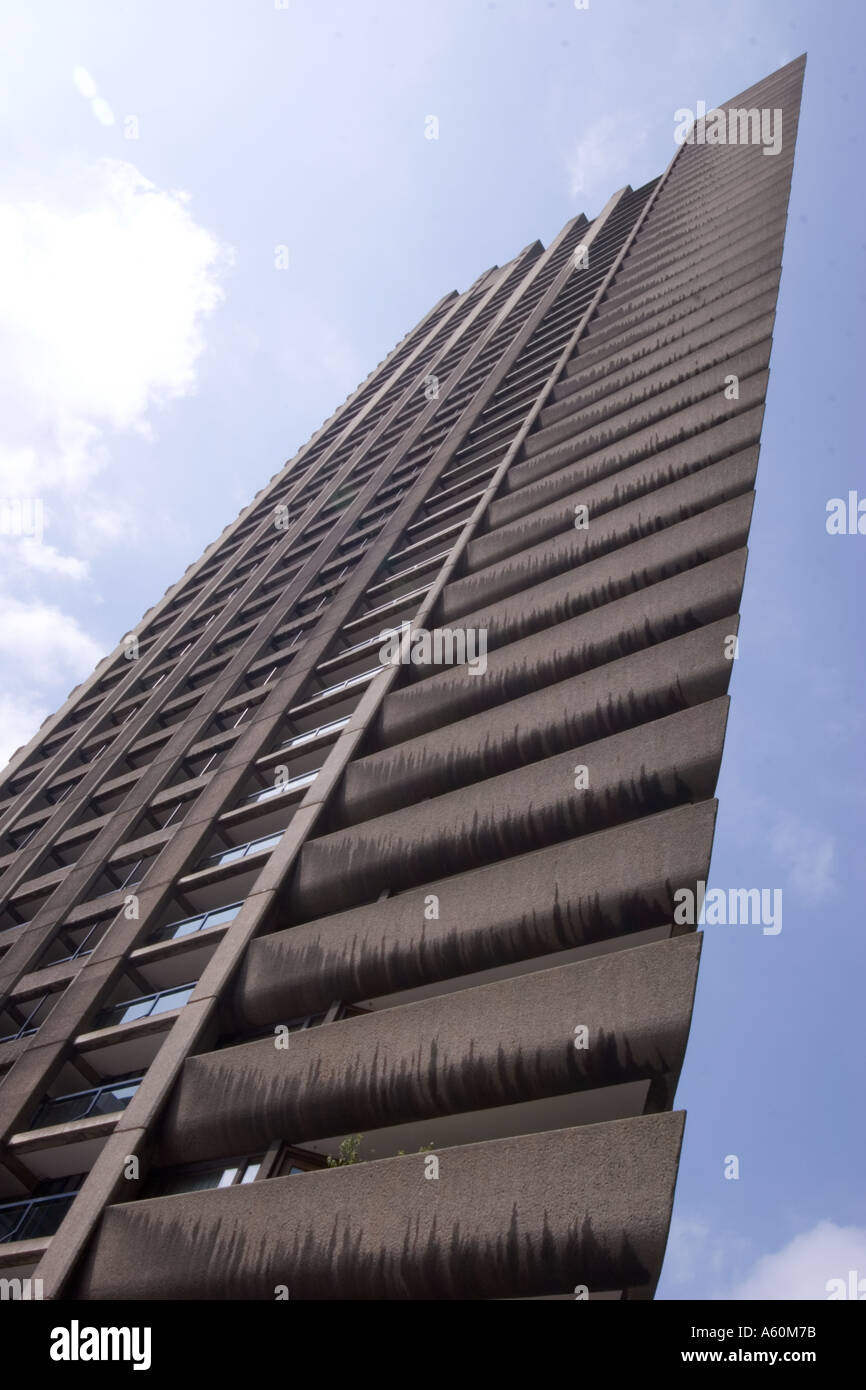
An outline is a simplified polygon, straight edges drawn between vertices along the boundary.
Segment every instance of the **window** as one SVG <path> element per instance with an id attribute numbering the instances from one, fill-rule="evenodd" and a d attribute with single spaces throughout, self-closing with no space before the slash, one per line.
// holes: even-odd
<path id="1" fill-rule="evenodd" d="M 22 1000 L 10 1000 L 0 1014 L 0 1044 L 31 1036 L 37 1032 L 58 1001 L 60 993 L 56 991 Z"/>
<path id="2" fill-rule="evenodd" d="M 108 864 L 94 884 L 92 896 L 97 898 L 138 886 L 141 882 L 156 856 L 156 850 L 148 855 L 135 859 L 129 859 Z"/>
<path id="3" fill-rule="evenodd" d="M 314 728 L 310 730 L 293 736 L 277 746 L 276 751 L 282 751 L 297 747 L 336 732 L 345 727 L 349 721 L 349 717 L 345 716 Z"/>
<path id="4" fill-rule="evenodd" d="M 115 1113 L 125 1109 L 135 1094 L 143 1078 L 138 1074 L 126 1074 L 95 1088 L 56 1097 L 47 1097 L 39 1107 L 30 1125 L 31 1130 L 66 1123 L 93 1116 Z"/>
<path id="5" fill-rule="evenodd" d="M 167 828 L 181 818 L 189 808 L 190 801 L 166 801 L 162 805 L 150 807 L 142 816 L 136 824 L 134 834 L 130 838 L 144 836 L 152 832 Z"/>
<path id="6" fill-rule="evenodd" d="M 232 920 L 243 905 L 242 901 L 222 907 L 215 908 L 191 917 L 170 922 L 158 928 L 148 939 L 148 943 L 177 939 Z"/>
<path id="7" fill-rule="evenodd" d="M 275 833 L 263 836 L 245 843 L 229 847 L 206 856 L 199 867 L 207 867 L 231 863 L 254 854 L 273 849 L 279 842 L 284 834 L 282 830 Z"/>
<path id="8" fill-rule="evenodd" d="M 80 760 L 84 763 L 92 763 L 99 759 L 109 746 L 109 742 L 105 742 L 92 749 L 82 748 L 79 753 Z"/>
<path id="9" fill-rule="evenodd" d="M 64 801 L 72 792 L 77 783 L 77 778 L 76 781 L 72 781 L 62 788 L 55 790 L 50 788 L 46 790 L 45 795 L 47 800 L 53 805 L 57 805 Z"/>
<path id="10" fill-rule="evenodd" d="M 15 851 L 23 849 L 35 835 L 37 831 L 41 826 L 41 822 L 24 830 L 10 832 L 7 837 L 7 844 L 9 849 Z"/>
<path id="11" fill-rule="evenodd" d="M 188 780 L 194 780 L 202 776 L 206 771 L 214 771 L 218 765 L 224 750 L 221 749 L 188 756 L 180 764 L 179 771 L 180 775 L 174 779 L 175 783 Z"/>
<path id="12" fill-rule="evenodd" d="M 325 1168 L 327 1164 L 325 1157 L 307 1150 L 287 1145 L 282 1152 L 275 1176 L 284 1176 L 300 1174 Z"/>
<path id="13" fill-rule="evenodd" d="M 0 1243 L 39 1238 L 52 1235 L 56 1232 L 79 1190 L 86 1175 L 80 1174 L 61 1178 L 47 1179 L 38 1184 L 29 1198 L 0 1205 Z"/>
<path id="14" fill-rule="evenodd" d="M 81 926 L 60 928 L 39 962 L 38 968 L 64 963 L 89 955 L 99 943 L 110 925 L 110 918 L 104 918 L 94 923 L 89 922 Z"/>
<path id="15" fill-rule="evenodd" d="M 103 1009 L 97 1014 L 91 1026 L 93 1030 L 111 1027 L 153 1016 L 183 1007 L 192 995 L 196 981 L 189 984 L 118 1002 Z"/>
<path id="16" fill-rule="evenodd" d="M 310 786 L 319 774 L 320 768 L 316 768 L 290 778 L 284 782 L 272 783 L 249 793 L 242 798 L 241 804 L 257 804 L 283 794 L 295 793 Z"/>
<path id="17" fill-rule="evenodd" d="M 254 1181 L 258 1175 L 265 1155 L 260 1153 L 255 1155 L 229 1159 L 217 1163 L 209 1162 L 156 1171 L 149 1178 L 143 1196 L 149 1198 L 246 1184 Z"/>

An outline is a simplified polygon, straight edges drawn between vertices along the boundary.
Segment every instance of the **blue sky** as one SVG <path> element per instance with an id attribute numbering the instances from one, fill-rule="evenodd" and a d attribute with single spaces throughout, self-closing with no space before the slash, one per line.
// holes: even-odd
<path id="1" fill-rule="evenodd" d="M 710 886 L 782 887 L 783 931 L 708 926 L 690 1048 L 676 1103 L 690 1112 L 661 1297 L 823 1297 L 826 1279 L 866 1273 L 863 1089 L 863 613 L 866 537 L 827 535 L 826 501 L 866 487 L 862 434 L 864 196 L 857 119 L 864 79 L 864 8 L 856 1 L 737 0 L 722 7 L 647 0 L 554 0 L 394 0 L 390 3 L 272 0 L 93 0 L 74 6 L 37 0 L 0 6 L 0 116 L 5 154 L 0 206 L 0 498 L 44 498 L 45 541 L 0 533 L 1 758 L 16 749 L 432 304 L 583 210 L 592 217 L 616 188 L 658 175 L 673 156 L 674 110 L 727 99 L 805 50 L 809 55 L 725 764 Z M 725 1156 L 739 1157 L 740 1179 L 724 1179 Z M 424 138 L 426 116 L 438 116 L 439 140 Z M 275 268 L 275 247 L 287 247 L 288 269 Z"/>

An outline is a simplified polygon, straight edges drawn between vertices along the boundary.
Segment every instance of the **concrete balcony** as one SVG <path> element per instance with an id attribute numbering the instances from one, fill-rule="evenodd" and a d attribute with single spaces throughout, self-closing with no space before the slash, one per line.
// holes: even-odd
<path id="1" fill-rule="evenodd" d="M 535 1129 L 530 1106 L 546 1099 L 641 1081 L 653 1084 L 652 1109 L 670 1105 L 688 1034 L 701 940 L 695 933 L 491 983 L 293 1033 L 287 1047 L 275 1046 L 275 1036 L 187 1058 L 161 1127 L 156 1161 L 163 1166 L 265 1149 L 276 1134 L 299 1146 L 352 1131 L 368 1132 L 458 1114 L 474 1116 L 467 1137 L 485 1140 L 486 1113 L 501 1107 L 522 1106 L 516 1132 Z M 578 1044 L 575 1028 L 586 1029 Z"/>
<path id="2" fill-rule="evenodd" d="M 437 877 L 504 860 L 516 854 L 598 831 L 683 804 L 705 800 L 713 795 L 720 765 L 728 705 L 726 696 L 570 750 L 464 788 L 308 841 L 303 846 L 289 897 L 290 909 L 298 922 L 375 900 L 385 891 L 397 892 L 423 884 Z M 575 768 L 588 768 L 588 786 L 576 790 Z"/>
<path id="3" fill-rule="evenodd" d="M 671 348 L 668 362 L 651 369 L 636 363 L 629 374 L 629 380 L 594 402 L 588 402 L 581 397 L 572 397 L 572 412 L 562 411 L 558 420 L 539 421 L 539 428 L 530 433 L 523 445 L 523 458 L 534 457 L 556 444 L 593 431 L 605 423 L 612 433 L 619 432 L 621 418 L 627 422 L 641 402 L 651 409 L 654 398 L 682 387 L 700 374 L 722 365 L 724 374 L 731 362 L 741 365 L 752 360 L 751 349 L 763 348 L 764 365 L 768 364 L 773 318 L 772 312 L 725 334 L 718 332 L 712 341 L 697 347 L 688 342 L 679 344 L 679 351 Z"/>
<path id="4" fill-rule="evenodd" d="M 619 598 L 746 545 L 755 495 L 748 491 L 659 531 L 628 543 L 506 597 L 480 605 L 460 617 L 460 628 L 486 633 L 487 649 L 494 650 L 565 620 L 602 607 Z M 414 668 L 415 679 L 422 679 L 442 667 L 417 663 Z"/>
<path id="5" fill-rule="evenodd" d="M 725 656 L 726 637 L 737 631 L 737 617 L 727 618 L 470 717 L 349 764 L 331 814 L 333 825 L 353 824 L 528 764 L 581 743 L 616 733 L 726 694 L 733 662 Z"/>
<path id="6" fill-rule="evenodd" d="M 667 578 L 489 652 L 486 671 L 474 673 L 465 666 L 449 667 L 391 691 L 385 698 L 375 732 L 379 747 L 396 744 L 537 690 L 708 623 L 737 614 L 746 565 L 746 549 L 740 548 Z"/>
<path id="7" fill-rule="evenodd" d="M 422 888 L 255 939 L 249 946 L 225 1008 L 228 1031 L 256 1028 L 327 1008 L 334 998 L 365 1002 L 499 968 L 505 970 L 524 962 L 571 950 L 592 951 L 619 940 L 624 946 L 635 933 L 671 927 L 674 890 L 707 880 L 716 809 L 714 800 L 644 818 L 620 827 L 427 884 Z M 440 905 L 438 915 L 431 920 L 424 907 L 432 893 Z"/>
<path id="8" fill-rule="evenodd" d="M 71 1297 L 98 1300 L 150 1299 L 273 1300 L 281 1287 L 293 1301 L 533 1298 L 572 1294 L 576 1286 L 586 1286 L 592 1295 L 621 1289 L 638 1298 L 651 1296 L 658 1278 L 668 1230 L 684 1120 L 682 1112 L 541 1133 L 447 1149 L 437 1153 L 439 1179 L 425 1179 L 427 1155 L 417 1154 L 238 1186 L 110 1206 Z"/>
<path id="9" fill-rule="evenodd" d="M 652 457 L 582 485 L 580 491 L 556 500 L 472 540 L 466 551 L 466 575 L 446 587 L 443 614 L 465 612 L 476 604 L 480 577 L 509 558 L 535 549 L 543 556 L 542 543 L 566 535 L 574 539 L 575 499 L 587 506 L 589 523 L 586 531 L 577 531 L 577 542 L 583 541 L 591 557 L 590 541 L 611 547 L 624 530 L 619 516 L 607 518 L 607 512 L 619 512 L 640 499 L 659 499 L 659 491 L 687 477 L 702 476 L 705 469 L 726 467 L 759 459 L 755 443 L 760 431 L 760 410 L 752 410 Z M 609 539 L 598 542 L 594 534 L 603 519 L 604 528 L 612 528 Z M 706 490 L 711 497 L 718 483 L 712 480 Z M 746 492 L 753 484 L 753 477 L 739 491 Z"/>

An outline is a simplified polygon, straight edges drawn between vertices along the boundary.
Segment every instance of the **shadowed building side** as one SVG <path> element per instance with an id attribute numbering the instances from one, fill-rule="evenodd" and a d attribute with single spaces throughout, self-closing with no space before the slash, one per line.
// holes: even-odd
<path id="1" fill-rule="evenodd" d="M 804 62 L 799 58 L 723 107 L 782 111 L 783 144 L 686 142 L 659 178 L 614 192 L 595 218 L 573 217 L 547 248 L 537 242 L 434 307 L 137 626 L 134 656 L 117 648 L 15 758 L 0 791 L 0 1270 L 43 1279 L 46 1298 L 274 1300 L 652 1298 L 664 1255 L 685 1117 L 671 1109 L 687 1044 L 702 936 L 694 930 L 708 874 L 757 470 Z"/>

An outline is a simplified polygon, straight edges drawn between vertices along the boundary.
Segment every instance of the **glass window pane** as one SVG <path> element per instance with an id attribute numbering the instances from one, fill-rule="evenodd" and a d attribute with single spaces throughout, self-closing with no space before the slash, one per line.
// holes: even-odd
<path id="1" fill-rule="evenodd" d="M 160 996 L 153 1005 L 150 1012 L 154 1015 L 182 1007 L 188 1001 L 193 989 L 193 985 L 183 989 L 170 991 Z"/>
<path id="2" fill-rule="evenodd" d="M 181 922 L 176 925 L 172 933 L 172 939 L 176 939 L 197 932 L 201 927 L 203 923 L 203 914 Z"/>
<path id="3" fill-rule="evenodd" d="M 212 857 L 212 862 L 222 864 L 233 862 L 241 857 L 245 854 L 247 846 L 243 845 L 215 853 Z"/>
<path id="4" fill-rule="evenodd" d="M 89 1113 L 95 1115 L 113 1113 L 126 1107 L 138 1089 L 139 1081 L 102 1090 L 96 1097 Z"/>
<path id="5" fill-rule="evenodd" d="M 73 1096 L 67 1099 L 59 1098 L 48 1103 L 38 1117 L 36 1127 L 50 1126 L 73 1121 L 82 1118 L 88 1113 L 88 1109 L 92 1099 L 91 1095 L 85 1094 Z"/>
<path id="6" fill-rule="evenodd" d="M 209 927 L 224 922 L 232 920 L 237 914 L 240 908 L 241 904 L 234 904 L 221 908 L 214 909 L 206 914 L 206 926 Z"/>
<path id="7" fill-rule="evenodd" d="M 123 1023 L 148 1016 L 151 1012 L 153 1005 L 152 996 L 142 1000 L 134 1001 L 123 1006 L 119 1006 L 117 1015 L 113 1022 Z"/>

